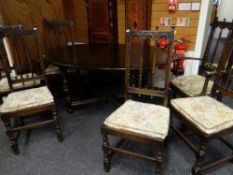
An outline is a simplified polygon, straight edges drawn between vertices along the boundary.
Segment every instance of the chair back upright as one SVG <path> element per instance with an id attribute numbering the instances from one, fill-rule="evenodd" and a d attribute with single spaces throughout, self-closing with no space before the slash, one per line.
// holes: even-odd
<path id="1" fill-rule="evenodd" d="M 41 57 L 41 52 L 38 37 L 37 27 L 33 28 L 28 30 L 21 29 L 23 30 L 13 30 L 8 28 L 4 28 L 0 29 L 0 53 L 2 61 L 10 89 L 10 91 L 14 91 L 24 89 L 41 86 L 48 83 L 45 76 L 44 67 L 44 63 Z"/>
<path id="2" fill-rule="evenodd" d="M 50 21 L 44 20 L 45 33 L 46 41 L 46 52 L 49 60 L 51 60 L 55 57 L 60 57 L 63 59 L 69 59 L 71 58 L 76 60 L 77 62 L 77 58 L 75 50 L 73 35 L 73 29 L 74 23 L 71 21 L 66 20 L 60 21 Z M 71 50 L 71 51 L 68 50 L 72 49 Z"/>
<path id="3" fill-rule="evenodd" d="M 158 30 L 154 31 L 144 30 L 136 31 L 126 30 L 126 55 L 125 86 L 125 100 L 129 99 L 129 95 L 133 96 L 142 97 L 140 96 L 152 98 L 157 97 L 162 97 L 164 101 L 163 103 L 166 107 L 168 104 L 168 94 L 170 78 L 172 55 L 173 44 L 174 36 L 174 31 L 160 31 Z M 155 88 L 154 83 L 156 75 L 159 69 L 163 69 L 165 73 L 164 80 L 164 88 Z M 165 38 L 168 42 L 168 46 L 166 48 L 162 48 L 158 47 L 158 43 L 161 38 Z"/>
<path id="4" fill-rule="evenodd" d="M 23 28 L 24 27 L 20 24 L 16 24 L 14 25 L 0 26 L 0 34 L 4 35 L 4 31 L 9 30 L 22 30 Z M 1 55 L 0 56 L 0 71 L 3 71 L 4 73 L 3 63 L 3 59 Z M 7 45 L 7 40 L 5 39 L 0 41 L 4 43 L 1 43 L 1 45 L 5 45 L 3 44 Z M 9 62 L 9 58 L 8 60 L 8 64 L 10 64 Z"/>
<path id="5" fill-rule="evenodd" d="M 233 22 L 226 22 L 225 18 L 223 21 L 218 21 L 218 18 L 216 17 L 211 25 L 211 30 L 209 36 L 209 37 L 206 48 L 204 54 L 204 56 L 199 69 L 199 74 L 202 75 L 206 72 L 204 71 L 212 71 L 216 70 L 218 62 L 222 59 L 224 59 L 225 55 L 223 54 L 228 48 L 230 40 L 232 40 L 232 35 L 230 35 L 233 29 Z M 226 36 L 225 31 L 228 30 L 228 35 Z"/>
<path id="6" fill-rule="evenodd" d="M 233 56 L 233 39 L 229 42 L 228 49 L 222 54 L 226 55 L 223 57 L 225 58 L 220 60 L 219 65 L 216 71 L 216 75 L 214 83 L 211 94 L 211 96 L 216 98 L 220 101 L 222 101 L 224 97 L 227 97 L 231 99 L 232 101 L 233 97 Z M 233 31 L 232 30 L 229 34 L 232 38 L 233 36 Z"/>

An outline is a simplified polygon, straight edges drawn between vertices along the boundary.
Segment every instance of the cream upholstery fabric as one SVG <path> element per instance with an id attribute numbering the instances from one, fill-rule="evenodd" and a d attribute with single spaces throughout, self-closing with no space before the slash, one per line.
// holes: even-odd
<path id="1" fill-rule="evenodd" d="M 204 85 L 205 79 L 205 77 L 198 75 L 193 75 L 189 76 L 179 76 L 175 78 L 170 82 L 179 89 L 186 94 L 186 95 L 191 97 L 200 95 L 200 94 L 202 91 Z M 210 80 L 208 84 L 207 90 L 206 93 L 207 95 L 210 94 L 213 85 L 213 81 Z"/>
<path id="2" fill-rule="evenodd" d="M 51 65 L 48 65 L 45 71 L 46 75 L 52 75 L 57 74 L 61 74 L 61 72 L 58 66 L 56 66 L 49 64 Z"/>
<path id="3" fill-rule="evenodd" d="M 14 83 L 13 86 L 15 89 L 25 87 L 29 87 L 33 85 L 39 85 L 40 83 L 40 81 L 38 80 L 34 81 L 29 81 L 24 83 L 26 84 L 20 83 Z M 0 81 L 0 92 L 9 92 L 10 90 L 10 89 L 7 78 L 5 77 L 3 77 Z M 30 74 L 24 74 L 23 77 L 24 78 L 27 76 L 32 77 L 32 73 L 28 73 Z M 34 76 L 36 76 L 35 74 Z M 19 79 L 19 76 L 18 77 Z"/>
<path id="4" fill-rule="evenodd" d="M 211 134 L 216 133 L 222 130 L 233 126 L 233 110 L 227 106 L 212 98 L 208 96 L 202 96 L 198 97 L 180 98 L 171 100 L 171 105 L 180 112 L 198 128 L 202 131 L 207 134 Z"/>
<path id="5" fill-rule="evenodd" d="M 53 96 L 47 87 L 47 86 L 42 86 L 44 87 L 35 88 L 19 91 L 14 92 L 9 94 L 4 101 L 0 109 L 0 113 L 14 112 L 19 110 L 26 109 L 32 107 L 44 105 L 49 104 L 54 102 Z"/>
<path id="6" fill-rule="evenodd" d="M 141 135 L 146 136 L 151 138 L 163 140 L 167 135 L 168 134 L 170 117 L 170 112 L 168 108 L 161 106 L 157 105 L 138 102 L 130 100 L 128 100 L 120 107 L 107 118 L 104 123 L 106 126 L 124 131 L 130 132 Z"/>

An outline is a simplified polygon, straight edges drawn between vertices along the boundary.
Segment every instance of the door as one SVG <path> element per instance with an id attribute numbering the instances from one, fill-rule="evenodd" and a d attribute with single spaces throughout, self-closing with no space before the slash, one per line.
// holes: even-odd
<path id="1" fill-rule="evenodd" d="M 126 12 L 126 27 L 128 27 L 132 29 L 136 29 L 138 30 L 142 29 L 146 29 L 150 30 L 151 22 L 151 15 L 152 1 L 150 0 L 125 0 Z"/>
<path id="2" fill-rule="evenodd" d="M 113 33 L 116 33 L 115 28 L 116 24 L 114 19 L 116 16 L 116 6 L 114 0 L 86 0 L 87 5 L 88 21 L 88 27 L 89 39 L 90 43 L 102 43 L 109 44 L 114 42 L 114 37 Z"/>

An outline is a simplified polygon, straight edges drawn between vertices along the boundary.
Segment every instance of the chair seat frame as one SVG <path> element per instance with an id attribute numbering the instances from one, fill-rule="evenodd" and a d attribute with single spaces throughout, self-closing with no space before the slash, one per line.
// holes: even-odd
<path id="1" fill-rule="evenodd" d="M 133 31 L 127 30 L 126 58 L 125 87 L 125 100 L 129 99 L 129 95 L 138 95 L 138 97 L 146 96 L 149 97 L 162 97 L 164 101 L 163 105 L 167 107 L 168 101 L 168 89 L 170 78 L 170 68 L 172 57 L 172 50 L 174 35 L 174 31 Z M 103 141 L 103 147 L 104 159 L 103 163 L 105 172 L 109 172 L 111 167 L 110 164 L 110 159 L 114 153 L 118 153 L 148 160 L 154 162 L 155 166 L 155 175 L 160 175 L 162 171 L 161 167 L 163 158 L 164 147 L 164 143 L 165 139 L 158 138 L 154 138 L 124 130 L 112 128 L 102 123 L 101 130 Z M 156 66 L 162 64 L 157 62 L 156 63 L 157 52 L 157 46 L 158 40 L 162 37 L 166 37 L 169 41 L 169 45 L 166 50 L 167 52 L 166 59 L 165 63 L 167 67 L 165 74 L 164 89 L 160 90 L 154 89 L 153 84 L 154 79 L 155 75 L 155 70 Z M 122 147 L 122 143 L 126 141 L 132 141 L 138 143 L 148 144 L 153 146 L 155 150 L 155 156 L 150 156 L 140 153 L 131 151 Z M 143 57 L 145 60 L 143 53 L 143 48 L 146 47 L 144 44 L 149 43 L 148 36 L 152 38 L 152 42 L 155 38 L 153 47 L 155 48 L 154 54 L 151 67 L 151 70 L 143 70 L 144 67 L 143 62 Z M 130 64 L 134 61 L 129 60 L 133 59 L 139 61 L 139 75 L 138 86 L 131 82 L 130 80 L 133 76 L 129 75 L 133 69 Z M 134 58 L 131 54 L 132 48 L 135 44 L 133 40 L 135 36 L 141 41 L 140 46 L 140 59 L 138 60 L 135 55 Z M 149 77 L 153 80 L 147 84 L 145 89 L 143 83 L 143 72 L 148 72 L 153 71 Z M 119 143 L 115 146 L 109 144 L 108 136 L 115 136 L 121 139 Z M 131 48 L 131 44 L 133 45 Z"/>
<path id="2" fill-rule="evenodd" d="M 222 142 L 229 148 L 233 151 L 233 145 L 232 145 L 222 137 L 232 132 L 233 132 L 233 127 L 232 127 L 225 129 L 213 134 L 206 134 L 202 131 L 199 129 L 183 115 L 178 111 L 171 105 L 170 108 L 172 113 L 181 120 L 184 125 L 190 130 L 197 135 L 201 142 L 200 142 L 199 146 L 194 145 L 190 139 L 188 138 L 187 133 L 182 132 L 182 131 L 171 122 L 171 127 L 175 132 L 191 149 L 195 154 L 196 156 L 196 161 L 195 165 L 192 170 L 192 174 L 195 175 L 199 174 L 201 172 L 209 169 L 215 167 L 215 166 L 231 160 L 233 160 L 233 154 L 217 160 L 207 163 L 204 166 L 203 161 L 206 155 L 206 151 L 208 147 L 208 143 L 212 140 L 217 138 L 218 139 Z"/>
<path id="3" fill-rule="evenodd" d="M 37 29 L 35 26 L 33 29 L 23 30 L 14 30 L 7 28 L 1 30 L 1 55 L 6 75 L 10 88 L 10 92 L 20 93 L 20 90 L 24 89 L 25 90 L 40 87 L 34 82 L 38 81 L 42 84 L 39 86 L 47 87 L 47 80 L 44 73 L 44 65 L 41 56 L 40 45 L 39 45 Z M 43 105 L 38 105 L 34 107 L 25 107 L 19 110 L 13 110 L 8 112 L 0 111 L 0 116 L 4 124 L 6 129 L 6 133 L 9 138 L 10 142 L 10 146 L 14 154 L 19 154 L 19 151 L 17 141 L 21 130 L 29 130 L 34 128 L 38 128 L 47 125 L 54 125 L 57 135 L 59 141 L 62 142 L 63 140 L 63 134 L 61 129 L 60 124 L 55 107 L 54 101 Z M 8 55 L 5 49 L 3 41 L 4 38 L 8 38 L 11 43 L 13 54 L 15 59 L 12 66 L 11 67 L 8 61 Z M 43 114 L 51 111 L 52 115 L 50 119 L 42 119 L 42 121 L 38 121 L 31 123 L 25 123 L 23 118 L 28 118 L 34 115 L 38 115 Z M 30 44 L 35 44 L 36 48 L 34 51 L 35 54 L 38 54 L 39 58 L 36 62 L 38 66 L 32 66 L 32 61 L 29 52 L 29 39 L 35 39 L 31 40 Z M 32 77 L 23 77 L 23 71 L 19 59 L 21 59 L 29 66 L 29 70 L 32 74 Z M 33 81 L 34 85 L 27 87 L 26 86 L 19 89 L 14 88 L 13 83 L 20 83 L 24 84 L 29 81 Z M 11 76 L 11 71 L 13 67 L 18 76 L 19 74 L 19 78 L 13 79 Z M 20 125 L 16 125 L 11 121 L 14 119 L 20 121 Z M 40 68 L 38 76 L 36 76 L 32 73 L 37 73 Z"/>
<path id="4" fill-rule="evenodd" d="M 171 113 L 175 115 L 182 123 L 185 127 L 192 131 L 193 133 L 199 137 L 200 141 L 199 146 L 195 146 L 189 138 L 188 139 L 187 133 L 183 132 L 174 124 L 173 120 L 171 120 L 171 127 L 191 149 L 196 155 L 196 162 L 192 170 L 192 175 L 197 175 L 201 172 L 205 171 L 216 166 L 228 161 L 233 161 L 233 145 L 223 138 L 225 136 L 233 131 L 233 126 L 219 131 L 211 134 L 208 134 L 200 130 L 194 123 L 189 120 L 180 112 L 174 107 L 170 104 Z M 220 61 L 216 71 L 215 76 L 213 88 L 211 94 L 212 97 L 221 102 L 223 96 L 228 96 L 232 98 L 233 94 L 231 87 L 230 87 L 232 79 L 232 75 L 233 69 L 232 71 L 233 55 L 233 33 L 231 30 L 229 33 L 231 40 L 228 41 L 229 43 L 226 50 L 223 52 L 223 57 Z M 204 164 L 204 160 L 208 146 L 209 142 L 214 139 L 218 139 L 232 151 L 232 154 L 216 160 Z"/>

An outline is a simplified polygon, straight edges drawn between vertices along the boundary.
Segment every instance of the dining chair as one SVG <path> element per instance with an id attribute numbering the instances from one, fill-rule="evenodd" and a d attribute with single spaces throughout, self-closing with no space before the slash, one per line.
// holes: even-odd
<path id="1" fill-rule="evenodd" d="M 181 98 L 171 99 L 171 112 L 195 135 L 199 138 L 200 142 L 198 144 L 194 144 L 194 140 L 187 136 L 190 136 L 181 131 L 172 121 L 171 126 L 178 135 L 191 149 L 195 153 L 196 157 L 196 162 L 192 169 L 192 174 L 195 175 L 199 174 L 202 172 L 211 168 L 217 167 L 217 165 L 233 160 L 233 154 L 224 157 L 217 160 L 211 161 L 210 160 L 206 161 L 205 158 L 207 154 L 209 148 L 214 149 L 215 142 L 210 142 L 215 139 L 219 139 L 225 146 L 229 148 L 232 153 L 233 149 L 233 145 L 228 141 L 226 136 L 233 132 L 233 111 L 232 106 L 229 105 L 232 104 L 233 93 L 232 88 L 233 69 L 232 65 L 233 61 L 233 40 L 230 41 L 228 49 L 222 54 L 226 55 L 220 61 L 218 67 L 214 73 L 215 74 L 215 78 L 212 90 L 210 96 L 202 96 Z M 233 35 L 232 30 L 229 35 Z"/>
<path id="2" fill-rule="evenodd" d="M 103 137 L 104 169 L 107 173 L 110 169 L 110 157 L 116 152 L 132 156 L 150 160 L 155 162 L 156 169 L 154 174 L 158 175 L 161 174 L 161 166 L 163 155 L 163 147 L 164 141 L 168 133 L 170 116 L 170 112 L 167 107 L 168 103 L 168 96 L 170 77 L 170 70 L 172 58 L 171 56 L 172 52 L 174 34 L 173 31 L 149 31 L 145 30 L 139 31 L 133 31 L 127 30 L 126 34 L 127 38 L 126 42 L 125 85 L 125 103 L 122 105 L 108 117 L 106 118 L 101 127 L 102 136 Z M 120 145 L 126 140 L 152 145 L 156 152 L 155 156 L 148 156 L 125 149 Z M 165 84 L 163 89 L 154 88 L 154 78 L 156 74 L 157 67 L 162 65 L 166 66 Z M 169 42 L 168 48 L 163 49 L 157 47 L 158 40 L 162 37 L 165 37 Z M 109 144 L 108 136 L 116 136 L 122 139 L 116 147 Z M 160 99 L 164 102 L 158 105 L 152 104 Z"/>
<path id="3" fill-rule="evenodd" d="M 58 55 L 58 54 L 53 52 L 60 52 L 59 55 L 65 59 L 66 59 L 70 56 L 68 51 L 71 47 L 73 51 L 72 53 L 74 55 L 71 57 L 76 58 L 76 54 L 74 45 L 73 30 L 74 23 L 72 21 L 66 20 L 51 20 L 53 21 L 44 20 L 45 35 L 46 45 L 46 58 L 48 62 L 52 60 L 54 57 Z M 46 74 L 50 75 L 51 74 L 59 74 L 61 73 L 58 66 L 53 65 L 49 64 L 48 68 L 46 70 Z M 56 48 L 61 48 L 60 50 Z"/>
<path id="4" fill-rule="evenodd" d="M 0 115 L 6 129 L 6 133 L 10 140 L 10 144 L 11 148 L 15 154 L 19 153 L 17 141 L 21 130 L 29 130 L 47 125 L 53 125 L 55 128 L 59 142 L 63 140 L 63 136 L 55 107 L 54 99 L 47 86 L 47 82 L 45 74 L 45 70 L 43 61 L 41 57 L 40 48 L 38 37 L 37 29 L 35 26 L 33 29 L 27 30 L 0 30 L 0 52 L 7 79 L 10 89 L 10 93 L 7 95 L 0 108 Z M 8 41 L 9 46 L 11 53 L 11 57 L 7 53 L 5 47 L 4 40 Z M 19 119 L 22 123 L 19 125 L 13 125 L 13 119 Z M 41 120 L 35 121 L 33 116 L 40 116 Z M 12 61 L 12 66 L 8 63 L 10 58 Z M 31 122 L 24 122 L 27 117 Z"/>
<path id="5" fill-rule="evenodd" d="M 2 101 L 3 96 L 7 95 L 10 91 L 10 89 L 5 73 L 4 69 L 2 69 L 4 68 L 0 69 L 0 75 L 1 73 L 0 78 L 0 103 L 1 105 Z M 24 27 L 20 24 L 14 24 L 16 25 L 0 26 L 0 32 L 2 32 L 4 30 L 22 30 L 23 28 Z M 3 61 L 1 55 L 0 57 L 0 65 L 4 66 L 3 65 Z M 7 41 L 3 41 L 6 45 L 7 45 Z"/>
<path id="6" fill-rule="evenodd" d="M 72 106 L 73 91 L 71 89 L 70 79 L 72 80 L 72 84 L 76 84 L 77 80 L 77 76 L 78 74 L 76 69 L 68 68 L 64 67 L 64 66 L 60 68 L 58 66 L 51 64 L 51 62 L 54 58 L 58 56 L 65 60 L 70 60 L 71 58 L 75 61 L 73 62 L 78 62 L 77 55 L 76 55 L 74 39 L 74 34 L 73 30 L 74 24 L 72 21 L 68 20 L 53 20 L 49 21 L 45 19 L 44 21 L 46 48 L 46 59 L 49 64 L 47 68 L 46 69 L 46 74 L 49 75 L 54 75 L 54 71 L 56 74 L 60 74 L 62 77 L 62 85 L 66 100 L 66 105 L 68 113 L 73 111 Z M 49 72 L 53 72 L 52 74 Z M 49 78 L 52 76 L 48 76 Z M 72 78 L 76 78 L 75 80 Z"/>
<path id="7" fill-rule="evenodd" d="M 210 72 L 215 70 L 217 67 L 218 63 L 222 58 L 223 60 L 223 54 L 222 54 L 227 48 L 229 44 L 229 42 L 232 38 L 229 34 L 225 40 L 224 37 L 224 32 L 226 29 L 232 32 L 233 28 L 233 22 L 229 22 L 223 21 L 218 21 L 218 17 L 217 19 L 216 17 L 211 27 L 211 31 L 210 32 L 209 37 L 203 58 L 190 58 L 188 57 L 184 59 L 187 60 L 200 60 L 201 62 L 199 69 L 199 71 L 197 75 L 184 75 L 176 77 L 175 78 L 171 80 L 170 86 L 173 91 L 175 96 L 178 95 L 182 97 L 191 97 L 210 94 L 211 90 L 213 86 L 213 81 L 210 79 L 213 79 L 212 75 Z"/>

